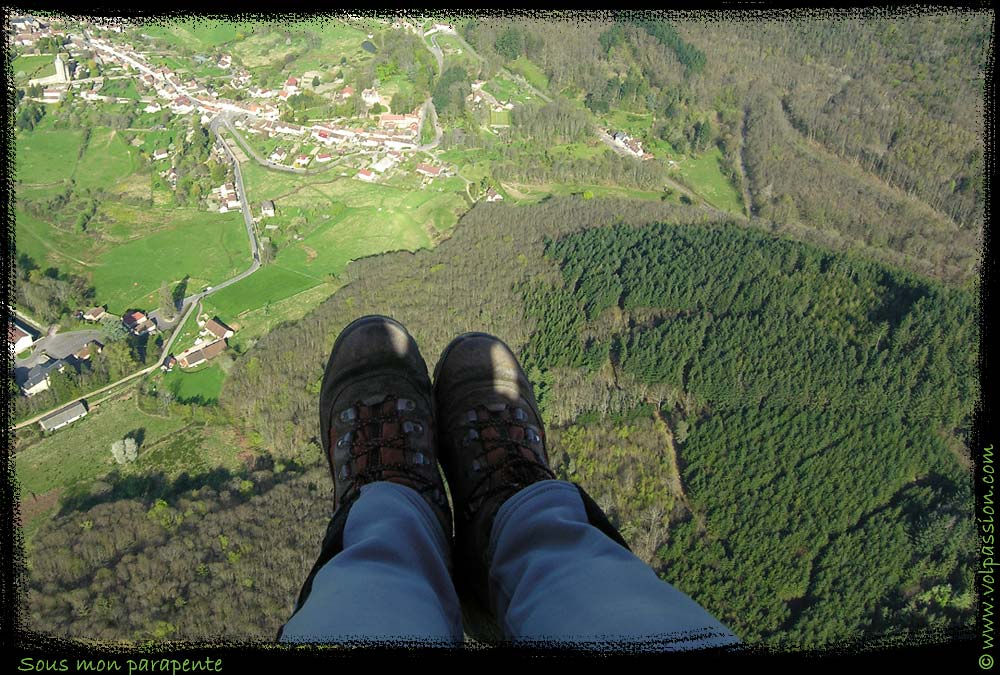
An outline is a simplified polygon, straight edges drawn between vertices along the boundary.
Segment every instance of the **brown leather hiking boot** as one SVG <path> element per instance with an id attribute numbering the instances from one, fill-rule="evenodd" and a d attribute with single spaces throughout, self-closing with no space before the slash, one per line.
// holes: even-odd
<path id="1" fill-rule="evenodd" d="M 349 507 L 358 496 L 362 485 L 376 481 L 388 481 L 408 486 L 422 495 L 433 508 L 448 538 L 452 532 L 452 518 L 436 457 L 436 443 L 431 390 L 426 365 L 414 340 L 400 323 L 385 316 L 365 316 L 353 322 L 343 330 L 334 345 L 327 365 L 320 396 L 321 439 L 334 481 L 336 508 Z"/>
<path id="2" fill-rule="evenodd" d="M 531 385 L 513 353 L 501 340 L 484 333 L 466 333 L 453 340 L 443 352 L 434 373 L 435 410 L 440 427 L 439 435 L 441 459 L 454 504 L 456 535 L 456 584 L 472 588 L 485 608 L 489 608 L 487 551 L 493 522 L 500 507 L 507 499 L 528 485 L 555 477 L 548 464 L 543 427 Z"/>

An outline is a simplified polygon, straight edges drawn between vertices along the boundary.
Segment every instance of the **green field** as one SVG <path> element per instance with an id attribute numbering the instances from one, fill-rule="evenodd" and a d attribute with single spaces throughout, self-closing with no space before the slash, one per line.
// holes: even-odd
<path id="1" fill-rule="evenodd" d="M 207 50 L 235 40 L 242 34 L 247 36 L 254 31 L 254 23 L 229 20 L 213 20 L 198 18 L 200 19 L 170 20 L 146 24 L 139 27 L 138 32 L 157 38 L 171 45 L 198 50 Z"/>
<path id="2" fill-rule="evenodd" d="M 168 387 L 181 403 L 190 403 L 211 404 L 217 402 L 226 375 L 217 364 L 212 364 L 189 371 L 177 368 L 163 376 L 163 385 Z"/>
<path id="3" fill-rule="evenodd" d="M 490 124 L 497 126 L 510 126 L 511 122 L 511 114 L 509 110 L 496 111 L 490 110 Z"/>
<path id="4" fill-rule="evenodd" d="M 502 187 L 506 195 L 519 203 L 537 203 L 552 195 L 562 196 L 569 195 L 581 195 L 587 192 L 598 198 L 618 198 L 652 200 L 660 200 L 663 196 L 662 192 L 649 191 L 613 186 L 578 184 L 549 184 L 533 185 L 517 183 L 504 183 Z M 673 200 L 677 200 L 676 195 Z"/>
<path id="5" fill-rule="evenodd" d="M 444 65 L 445 69 L 454 65 L 460 65 L 467 71 L 470 76 L 474 78 L 479 71 L 481 62 L 473 53 L 469 51 L 457 37 L 446 34 L 439 33 L 434 36 L 438 45 L 442 51 L 444 59 Z"/>
<path id="6" fill-rule="evenodd" d="M 522 56 L 510 63 L 509 67 L 511 71 L 521 74 L 531 85 L 540 90 L 544 91 L 548 86 L 548 81 L 547 77 L 543 71 L 526 57 Z"/>
<path id="7" fill-rule="evenodd" d="M 576 143 L 557 145 L 551 146 L 548 150 L 549 154 L 554 158 L 563 159 L 593 159 L 602 155 L 611 150 L 602 142 L 598 140 L 595 140 L 587 143 Z"/>
<path id="8" fill-rule="evenodd" d="M 96 258 L 92 278 L 99 303 L 107 303 L 109 311 L 116 314 L 133 307 L 154 308 L 158 305 L 158 292 L 161 282 L 176 283 L 186 275 L 190 275 L 189 288 L 194 289 L 221 282 L 246 269 L 250 263 L 249 249 L 241 213 L 214 214 L 192 209 L 158 211 L 159 217 L 170 224 L 147 235 L 111 248 Z"/>
<path id="9" fill-rule="evenodd" d="M 20 209 L 15 209 L 15 245 L 18 253 L 26 253 L 42 268 L 53 267 L 77 274 L 87 274 L 87 262 L 79 260 L 82 246 L 89 246 L 78 233 L 62 229 L 24 212 Z"/>
<path id="10" fill-rule="evenodd" d="M 231 428 L 224 426 L 207 426 L 197 419 L 205 416 L 195 411 L 175 409 L 167 415 L 151 414 L 139 409 L 134 399 L 105 401 L 68 427 L 34 441 L 27 447 L 19 448 L 15 461 L 15 475 L 20 489 L 22 516 L 28 515 L 22 531 L 29 547 L 34 534 L 43 523 L 56 512 L 62 499 L 70 495 L 81 496 L 91 493 L 91 486 L 114 472 L 123 477 L 159 476 L 171 480 L 183 474 L 197 476 L 219 468 L 237 470 L 244 465 L 238 456 L 242 446 Z M 142 437 L 134 463 L 118 465 L 111 454 L 111 445 L 127 435 Z M 108 481 L 112 489 L 121 486 L 121 481 Z M 207 391 L 208 383 L 198 385 Z"/>
<path id="11" fill-rule="evenodd" d="M 216 314 L 222 317 L 240 317 L 243 312 L 256 309 L 309 289 L 321 283 L 321 280 L 284 268 L 275 263 L 266 266 L 244 279 L 213 294 L 204 300 L 203 305 L 210 314 Z"/>
<path id="12" fill-rule="evenodd" d="M 483 89 L 502 103 L 508 101 L 522 104 L 537 101 L 537 97 L 517 83 L 505 77 L 497 76 L 485 83 Z"/>
<path id="13" fill-rule="evenodd" d="M 464 191 L 464 182 L 457 178 L 454 185 L 444 181 L 435 181 L 429 189 L 413 189 L 420 183 L 408 174 L 391 179 L 389 184 L 371 185 L 327 174 L 300 176 L 269 171 L 255 164 L 246 164 L 243 178 L 252 204 L 271 199 L 275 201 L 279 216 L 264 223 L 278 226 L 278 230 L 265 230 L 265 234 L 281 244 L 276 259 L 248 278 L 207 298 L 204 306 L 222 316 L 235 317 L 259 309 L 310 289 L 334 282 L 352 260 L 389 251 L 425 249 L 432 244 L 431 235 L 451 229 L 467 206 L 458 190 Z M 292 238 L 290 231 L 297 232 L 301 239 Z M 439 193 L 438 187 L 449 189 Z"/>
<path id="14" fill-rule="evenodd" d="M 183 134 L 180 130 L 167 128 L 154 130 L 150 129 L 137 132 L 137 136 L 142 140 L 142 144 L 140 148 L 146 155 L 151 156 L 156 149 L 166 149 L 175 142 L 175 138 L 183 138 Z M 169 165 L 165 159 L 162 166 L 165 170 Z"/>
<path id="15" fill-rule="evenodd" d="M 137 150 L 126 144 L 116 131 L 105 129 L 95 129 L 92 133 L 86 150 L 75 171 L 74 178 L 78 188 L 102 188 L 107 190 L 133 173 L 137 167 Z"/>
<path id="16" fill-rule="evenodd" d="M 133 99 L 138 101 L 140 94 L 132 77 L 128 77 L 121 79 L 106 79 L 98 94 L 104 96 L 109 96 Z"/>
<path id="17" fill-rule="evenodd" d="M 16 165 L 17 179 L 27 184 L 47 184 L 65 181 L 72 177 L 76 166 L 78 153 L 83 140 L 83 132 L 78 130 L 64 130 L 60 129 L 17 133 L 16 137 L 17 161 Z"/>
<path id="18" fill-rule="evenodd" d="M 653 117 L 652 113 L 644 113 L 640 114 L 618 109 L 616 109 L 603 116 L 604 123 L 612 133 L 616 131 L 624 131 L 632 136 L 643 138 L 650 132 L 653 122 Z"/>
<path id="19" fill-rule="evenodd" d="M 145 450 L 184 426 L 185 422 L 177 418 L 167 418 L 147 414 L 138 409 L 133 400 L 102 404 L 92 412 L 65 429 L 54 432 L 34 445 L 16 453 L 16 479 L 21 484 L 22 496 L 32 492 L 40 494 L 52 489 L 66 489 L 78 483 L 90 481 L 111 471 L 116 465 L 110 450 L 111 444 L 133 431 L 143 429 L 144 439 L 140 447 L 136 464 L 143 463 Z"/>
<path id="20" fill-rule="evenodd" d="M 55 74 L 54 56 L 50 54 L 43 55 L 25 55 L 19 56 L 10 63 L 14 76 L 14 81 L 17 86 L 27 86 L 29 80 L 47 77 Z M 67 55 L 63 54 L 64 61 Z"/>
<path id="21" fill-rule="evenodd" d="M 733 185 L 722 173 L 720 164 L 722 156 L 720 150 L 714 146 L 697 158 L 687 158 L 679 162 L 679 171 L 685 182 L 696 192 L 712 205 L 722 210 L 740 214 L 744 213 L 742 201 L 738 190 Z"/>
<path id="22" fill-rule="evenodd" d="M 361 43 L 367 38 L 365 33 L 336 20 L 318 18 L 310 20 L 284 24 L 272 31 L 261 31 L 245 40 L 232 44 L 229 49 L 248 67 L 264 66 L 291 57 L 285 64 L 284 72 L 300 75 L 307 70 L 323 71 L 340 69 L 340 59 L 344 57 L 352 67 L 357 66 L 360 62 L 371 59 L 371 55 L 361 49 Z M 289 34 L 290 42 L 286 37 L 286 30 Z"/>

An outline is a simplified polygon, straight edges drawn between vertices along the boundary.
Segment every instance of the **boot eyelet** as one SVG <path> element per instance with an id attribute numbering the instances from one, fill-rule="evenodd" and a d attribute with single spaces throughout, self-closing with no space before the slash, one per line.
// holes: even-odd
<path id="1" fill-rule="evenodd" d="M 351 477 L 352 473 L 349 464 L 343 464 L 338 473 L 338 480 L 346 480 Z"/>
<path id="2" fill-rule="evenodd" d="M 351 442 L 352 434 L 351 432 L 348 432 L 338 440 L 336 446 L 337 448 L 342 449 L 349 447 Z"/>
<path id="3" fill-rule="evenodd" d="M 477 473 L 481 471 L 482 467 L 481 463 L 477 460 L 474 460 L 471 465 L 471 468 L 472 472 Z"/>
<path id="4" fill-rule="evenodd" d="M 426 465 L 430 463 L 424 454 L 419 452 L 413 454 L 413 463 L 416 465 Z"/>
<path id="5" fill-rule="evenodd" d="M 416 407 L 415 402 L 409 399 L 401 399 L 403 398 L 397 400 L 396 410 L 400 412 L 409 412 L 415 410 Z"/>
<path id="6" fill-rule="evenodd" d="M 527 415 L 525 411 L 521 408 L 516 408 L 514 412 L 514 418 L 519 421 L 524 421 L 527 419 Z"/>
<path id="7" fill-rule="evenodd" d="M 339 416 L 341 422 L 347 423 L 350 422 L 356 418 L 356 413 L 353 407 L 349 407 L 341 412 Z"/>
<path id="8" fill-rule="evenodd" d="M 469 429 L 466 434 L 463 438 L 462 442 L 463 446 L 467 446 L 473 441 L 479 438 L 478 432 L 474 429 Z"/>
<path id="9" fill-rule="evenodd" d="M 478 415 L 474 409 L 467 410 L 467 421 L 474 422 L 478 420 Z"/>
<path id="10" fill-rule="evenodd" d="M 541 439 L 537 432 L 531 427 L 527 427 L 525 431 L 525 436 L 526 440 L 530 443 L 538 443 Z"/>
<path id="11" fill-rule="evenodd" d="M 413 433 L 420 433 L 425 429 L 421 423 L 407 420 L 403 422 L 403 431 L 408 434 Z"/>

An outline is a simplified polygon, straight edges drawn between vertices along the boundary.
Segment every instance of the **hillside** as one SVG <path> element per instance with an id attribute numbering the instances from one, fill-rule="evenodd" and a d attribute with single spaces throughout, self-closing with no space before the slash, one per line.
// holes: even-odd
<path id="1" fill-rule="evenodd" d="M 213 472 L 200 478 L 106 487 L 63 508 L 63 514 L 39 533 L 36 544 L 53 553 L 33 569 L 33 610 L 39 628 L 61 634 L 199 637 L 223 629 L 227 635 L 269 637 L 286 616 L 316 549 L 330 505 L 330 486 L 316 443 L 315 396 L 327 352 L 340 329 L 356 316 L 376 312 L 392 315 L 409 327 L 431 365 L 451 336 L 468 329 L 502 335 L 522 357 L 540 394 L 560 475 L 580 482 L 597 497 L 645 560 L 750 640 L 818 645 L 858 632 L 877 634 L 923 625 L 959 629 L 971 622 L 971 495 L 960 457 L 974 394 L 975 310 L 970 296 L 895 270 L 710 219 L 693 209 L 567 197 L 531 207 L 479 206 L 465 216 L 453 236 L 432 252 L 389 254 L 351 264 L 349 284 L 304 319 L 275 329 L 240 359 L 220 398 L 233 423 L 258 439 L 255 452 L 269 457 L 253 471 Z M 859 575 L 844 569 L 859 566 L 884 573 Z"/>
<path id="2" fill-rule="evenodd" d="M 15 303 L 42 338 L 12 358 L 17 482 L 28 568 L 30 628 L 60 636 L 120 640 L 271 638 L 289 614 L 331 516 L 332 486 L 317 437 L 316 403 L 325 361 L 338 332 L 362 314 L 387 314 L 406 324 L 431 368 L 454 335 L 475 329 L 499 335 L 516 351 L 537 391 L 556 474 L 586 486 L 642 559 L 752 643 L 805 648 L 926 629 L 938 636 L 969 634 L 975 619 L 971 425 L 980 389 L 978 284 L 986 215 L 986 71 L 992 61 L 992 11 L 862 10 L 795 16 L 769 10 L 734 10 L 726 15 L 633 12 L 518 16 L 315 16 L 287 22 L 213 20 L 124 23 L 90 17 L 11 18 L 9 47 L 16 98 Z M 88 414 L 52 433 L 26 421 L 83 399 Z M 466 623 L 469 633 L 488 642 L 497 628 Z M 135 310 L 150 319 L 133 330 Z"/>

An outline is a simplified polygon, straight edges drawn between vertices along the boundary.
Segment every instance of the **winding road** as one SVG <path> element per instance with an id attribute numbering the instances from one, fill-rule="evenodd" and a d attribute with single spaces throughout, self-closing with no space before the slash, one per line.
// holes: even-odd
<path id="1" fill-rule="evenodd" d="M 220 123 L 218 117 L 210 123 L 210 128 L 222 143 L 234 169 L 237 192 L 241 199 L 242 209 L 252 257 L 251 265 L 243 272 L 217 285 L 184 298 L 182 305 L 182 315 L 175 325 L 182 326 L 197 306 L 200 300 L 249 276 L 260 268 L 259 246 L 255 232 L 251 210 L 247 199 L 240 166 L 232 151 L 222 138 L 218 128 Z M 179 335 L 179 331 L 174 331 L 164 346 L 159 358 L 152 365 L 109 384 L 81 396 L 76 400 L 85 400 L 112 389 L 128 381 L 155 371 L 171 351 L 174 342 Z M 49 340 L 61 339 L 45 346 L 46 351 L 54 355 L 67 350 L 67 355 L 76 350 L 71 348 L 81 340 L 99 339 L 100 331 L 76 331 L 44 339 Z M 74 402 L 68 401 L 56 407 L 15 425 L 15 430 L 32 424 Z M 37 357 L 33 356 L 25 360 L 24 364 Z"/>

